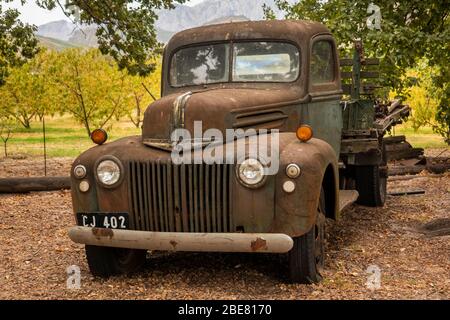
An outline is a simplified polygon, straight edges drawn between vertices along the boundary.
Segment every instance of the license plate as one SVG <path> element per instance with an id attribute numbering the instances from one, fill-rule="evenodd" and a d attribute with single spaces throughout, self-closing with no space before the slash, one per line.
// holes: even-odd
<path id="1" fill-rule="evenodd" d="M 128 213 L 77 213 L 77 222 L 79 226 L 90 227 L 102 228 L 117 229 L 129 229 L 129 217 Z"/>

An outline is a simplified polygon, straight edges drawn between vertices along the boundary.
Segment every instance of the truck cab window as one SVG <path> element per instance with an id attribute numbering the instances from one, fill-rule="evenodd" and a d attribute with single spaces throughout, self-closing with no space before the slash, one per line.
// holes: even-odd
<path id="1" fill-rule="evenodd" d="M 271 42 L 251 42 L 247 43 L 235 43 L 233 51 L 233 81 L 240 82 L 291 82 L 296 80 L 299 74 L 299 52 L 296 46 L 287 43 Z"/>
<path id="2" fill-rule="evenodd" d="M 198 85 L 223 82 L 229 82 L 229 44 L 215 44 L 217 45 L 198 46 L 179 50 L 172 58 L 170 72 L 170 82 L 172 86 L 177 87 L 193 85 Z"/>
<path id="3" fill-rule="evenodd" d="M 333 48 L 331 42 L 326 40 L 322 40 L 314 43 L 312 50 L 310 69 L 312 83 L 315 84 L 329 83 L 334 81 L 335 77 L 335 61 L 334 57 Z"/>

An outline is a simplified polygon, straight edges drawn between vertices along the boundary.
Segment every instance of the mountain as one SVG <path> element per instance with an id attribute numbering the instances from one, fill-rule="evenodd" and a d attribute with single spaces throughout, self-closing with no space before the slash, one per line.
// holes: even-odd
<path id="1" fill-rule="evenodd" d="M 178 5 L 172 10 L 161 10 L 157 12 L 159 17 L 155 25 L 157 33 L 157 37 L 160 42 L 166 43 L 177 32 L 186 29 L 204 25 L 214 24 L 227 22 L 253 20 L 260 20 L 264 18 L 263 7 L 264 4 L 275 9 L 275 0 L 206 0 L 194 6 Z M 37 35 L 45 38 L 47 43 L 51 37 L 57 41 L 64 41 L 73 46 L 80 47 L 95 47 L 97 44 L 97 39 L 95 35 L 96 30 L 96 26 L 77 26 L 64 20 L 47 23 L 38 27 Z M 274 9 L 276 15 L 281 17 L 282 13 L 278 10 Z M 288 2 L 292 2 L 296 0 L 288 0 Z"/>
<path id="2" fill-rule="evenodd" d="M 48 23 L 47 23 L 38 27 L 36 34 L 40 36 L 48 38 L 52 38 L 64 41 L 68 41 L 76 27 L 75 25 L 65 20 L 60 20 Z"/>
<path id="3" fill-rule="evenodd" d="M 66 49 L 75 48 L 79 48 L 80 46 L 70 42 L 53 38 L 46 37 L 37 35 L 37 39 L 39 40 L 40 47 L 41 46 L 45 48 L 58 51 L 62 51 Z"/>
<path id="4" fill-rule="evenodd" d="M 70 42 L 75 44 L 79 46 L 92 47 L 96 47 L 97 45 L 97 39 L 96 35 L 97 27 L 93 26 L 85 26 L 87 27 L 78 28 L 76 29 L 68 40 Z"/>
<path id="5" fill-rule="evenodd" d="M 263 4 L 275 8 L 275 0 L 229 0 L 225 1 L 221 0 L 206 0 L 192 7 L 184 5 L 176 5 L 174 10 L 162 10 L 158 12 L 159 19 L 156 23 L 156 27 L 167 31 L 176 32 L 190 28 L 209 24 L 210 21 L 219 20 L 230 17 L 244 17 L 249 20 L 259 20 L 264 19 Z M 281 17 L 281 11 L 274 9 L 277 16 Z M 290 3 L 295 0 L 289 0 Z"/>

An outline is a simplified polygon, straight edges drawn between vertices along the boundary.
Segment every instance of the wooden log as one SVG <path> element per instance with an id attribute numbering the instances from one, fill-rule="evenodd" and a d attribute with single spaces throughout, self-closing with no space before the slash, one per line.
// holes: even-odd
<path id="1" fill-rule="evenodd" d="M 401 142 L 403 143 L 387 144 L 386 147 L 386 152 L 392 152 L 405 150 L 412 149 L 412 146 L 407 142 Z"/>
<path id="2" fill-rule="evenodd" d="M 71 185 L 70 177 L 28 177 L 26 178 L 4 178 L 0 179 L 0 193 L 23 193 L 35 191 L 53 191 L 57 190 L 70 189 Z"/>
<path id="3" fill-rule="evenodd" d="M 390 176 L 403 175 L 409 175 L 414 174 L 412 175 L 418 174 L 427 168 L 423 165 L 419 165 L 421 166 L 398 166 L 390 167 L 388 170 L 388 175 Z"/>
<path id="4" fill-rule="evenodd" d="M 430 164 L 426 165 L 404 166 L 395 166 L 389 167 L 388 172 L 388 176 L 402 175 L 417 174 L 423 171 L 424 170 L 426 170 L 432 173 L 440 174 L 450 170 L 450 164 L 446 163 L 448 164 Z"/>
<path id="5" fill-rule="evenodd" d="M 403 135 L 399 135 L 401 136 L 393 136 L 385 137 L 383 140 L 386 145 L 391 144 L 399 143 L 404 142 L 406 141 L 406 137 Z"/>
<path id="6" fill-rule="evenodd" d="M 394 111 L 400 104 L 401 103 L 400 100 L 396 99 L 397 100 L 394 100 L 388 108 L 388 113 L 390 113 Z"/>
<path id="7" fill-rule="evenodd" d="M 387 159 L 388 161 L 395 160 L 407 159 L 416 158 L 423 155 L 424 153 L 424 149 L 420 148 L 410 148 L 412 149 L 401 150 L 389 152 L 387 152 Z"/>

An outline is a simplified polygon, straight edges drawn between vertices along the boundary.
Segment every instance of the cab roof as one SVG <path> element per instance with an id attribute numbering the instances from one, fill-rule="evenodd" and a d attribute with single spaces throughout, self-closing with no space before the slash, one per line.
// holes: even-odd
<path id="1" fill-rule="evenodd" d="M 316 35 L 323 34 L 330 34 L 330 31 L 321 23 L 303 20 L 269 20 L 265 21 L 257 21 L 235 22 L 204 26 L 185 30 L 178 33 L 173 36 L 167 45 L 166 49 L 170 52 L 180 47 L 198 43 L 218 42 L 232 40 L 250 40 L 254 39 L 263 40 L 287 40 L 296 43 L 301 47 L 308 44 L 310 39 Z"/>

